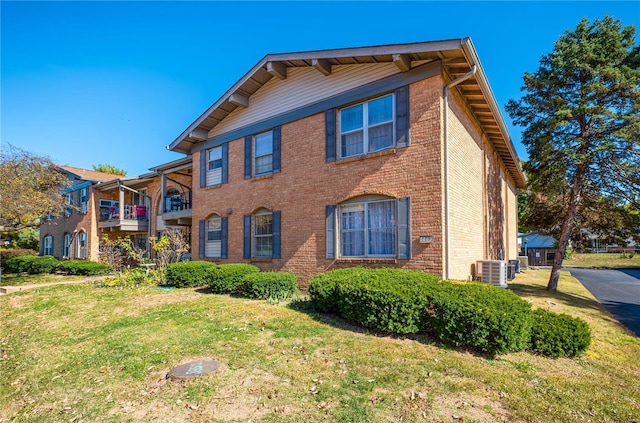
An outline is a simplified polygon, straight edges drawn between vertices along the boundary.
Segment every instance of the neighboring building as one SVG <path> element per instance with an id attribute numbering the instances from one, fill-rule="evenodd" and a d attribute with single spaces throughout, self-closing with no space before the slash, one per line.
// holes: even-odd
<path id="1" fill-rule="evenodd" d="M 192 255 L 222 263 L 247 261 L 267 270 L 295 271 L 303 285 L 315 274 L 333 268 L 351 266 L 379 266 L 418 269 L 449 278 L 466 279 L 472 275 L 476 260 L 518 258 L 516 188 L 525 186 L 525 178 L 505 125 L 470 38 L 447 41 L 267 55 L 167 147 L 171 150 L 193 156 L 193 184 L 188 219 L 192 219 Z M 190 223 L 178 215 L 173 223 Z"/>
<path id="2" fill-rule="evenodd" d="M 521 255 L 528 257 L 528 265 L 533 266 L 552 266 L 555 258 L 555 251 L 557 244 L 556 239 L 551 236 L 535 233 L 521 234 L 519 236 L 519 244 L 521 247 Z"/>
<path id="3" fill-rule="evenodd" d="M 53 256 L 63 259 L 85 259 L 98 261 L 99 241 L 105 233 L 111 239 L 129 237 L 139 248 L 150 251 L 149 238 L 154 235 L 159 236 L 169 227 L 183 227 L 189 238 L 191 221 L 190 216 L 191 158 L 185 158 L 152 169 L 151 173 L 135 177 L 121 176 L 61 165 L 57 168 L 71 179 L 72 185 L 64 195 L 69 206 L 63 216 L 53 216 L 45 221 L 40 228 L 40 254 Z"/>

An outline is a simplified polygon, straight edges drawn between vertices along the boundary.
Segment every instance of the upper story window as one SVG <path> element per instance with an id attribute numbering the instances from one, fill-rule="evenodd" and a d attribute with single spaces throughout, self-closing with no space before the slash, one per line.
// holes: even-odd
<path id="1" fill-rule="evenodd" d="M 276 127 L 269 131 L 251 136 L 246 136 L 245 139 L 244 175 L 245 179 L 250 179 L 251 177 L 271 174 L 280 172 L 280 153 L 281 131 L 281 127 Z"/>
<path id="2" fill-rule="evenodd" d="M 202 150 L 200 167 L 201 177 L 200 184 L 201 188 L 223 184 L 228 182 L 228 143 L 226 143 L 207 150 Z"/>
<path id="3" fill-rule="evenodd" d="M 82 213 L 87 213 L 88 211 L 88 188 L 84 187 L 86 188 L 83 188 L 79 191 L 80 207 Z"/>
<path id="4" fill-rule="evenodd" d="M 340 156 L 343 158 L 355 156 L 373 152 L 393 147 L 394 143 L 394 94 L 389 95 L 351 106 L 340 110 Z"/>
<path id="5" fill-rule="evenodd" d="M 72 193 L 68 193 L 66 194 L 65 195 L 65 202 L 66 206 L 64 212 L 64 217 L 69 217 L 72 215 L 73 205 L 73 195 Z"/>
<path id="6" fill-rule="evenodd" d="M 273 131 L 269 131 L 255 136 L 254 157 L 254 175 L 260 175 L 270 173 L 273 171 Z"/>

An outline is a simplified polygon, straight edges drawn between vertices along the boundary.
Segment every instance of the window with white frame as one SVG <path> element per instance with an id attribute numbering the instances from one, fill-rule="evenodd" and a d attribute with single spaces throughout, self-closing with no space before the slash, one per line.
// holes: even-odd
<path id="1" fill-rule="evenodd" d="M 254 243 L 254 257 L 260 258 L 273 257 L 273 214 L 269 212 L 262 212 L 254 215 L 254 229 L 253 233 Z"/>
<path id="2" fill-rule="evenodd" d="M 87 258 L 87 233 L 83 231 L 78 233 L 77 238 L 77 258 L 83 259 Z"/>
<path id="3" fill-rule="evenodd" d="M 222 255 L 222 218 L 215 216 L 207 220 L 206 244 L 205 251 L 205 257 L 210 258 L 220 258 Z"/>
<path id="4" fill-rule="evenodd" d="M 396 255 L 397 218 L 396 216 L 396 200 L 378 200 L 374 201 L 367 201 L 345 204 L 339 207 L 339 219 L 340 251 L 342 256 L 349 257 L 383 257 Z"/>
<path id="5" fill-rule="evenodd" d="M 53 254 L 53 237 L 50 235 L 48 235 L 43 238 L 43 255 L 48 256 L 54 255 Z"/>
<path id="6" fill-rule="evenodd" d="M 393 147 L 394 143 L 394 95 L 391 94 L 345 108 L 340 110 L 340 156 L 343 158 L 361 155 Z"/>
<path id="7" fill-rule="evenodd" d="M 222 146 L 219 146 L 208 150 L 207 165 L 207 177 L 206 182 L 207 186 L 217 185 L 222 183 L 223 152 Z"/>
<path id="8" fill-rule="evenodd" d="M 273 171 L 273 131 L 269 131 L 256 135 L 254 138 L 254 175 L 260 175 L 270 173 Z"/>
<path id="9" fill-rule="evenodd" d="M 73 201 L 73 195 L 72 193 L 68 193 L 66 194 L 65 195 L 65 203 L 66 205 L 64 213 L 64 217 L 70 217 L 72 213 Z"/>
<path id="10" fill-rule="evenodd" d="M 70 253 L 72 238 L 70 233 L 65 233 L 63 239 L 63 247 L 62 252 L 63 250 L 62 256 L 66 258 L 70 258 Z"/>

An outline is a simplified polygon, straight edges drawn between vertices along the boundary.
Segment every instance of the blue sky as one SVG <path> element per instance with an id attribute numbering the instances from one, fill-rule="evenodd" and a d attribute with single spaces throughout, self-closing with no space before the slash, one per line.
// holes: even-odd
<path id="1" fill-rule="evenodd" d="M 583 16 L 592 21 L 608 14 L 628 25 L 640 26 L 640 1 L 613 2 L 479 2 L 204 2 L 23 2 L 0 1 L 1 24 L 1 141 L 49 157 L 58 163 L 91 169 L 93 164 L 108 163 L 126 170 L 130 176 L 146 173 L 148 168 L 183 157 L 164 149 L 171 142 L 266 54 L 472 37 L 498 104 L 503 108 L 510 98 L 519 98 L 523 72 L 536 70 L 541 56 L 552 51 L 554 41 L 567 30 L 573 30 Z M 520 128 L 510 127 L 510 133 L 519 155 L 526 159 L 526 151 L 520 143 Z M 510 117 L 503 112 L 505 121 L 510 124 Z"/>

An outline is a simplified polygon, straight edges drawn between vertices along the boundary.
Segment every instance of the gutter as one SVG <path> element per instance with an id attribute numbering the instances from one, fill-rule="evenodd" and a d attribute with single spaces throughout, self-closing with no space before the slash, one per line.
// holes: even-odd
<path id="1" fill-rule="evenodd" d="M 443 90 L 444 108 L 444 121 L 443 125 L 444 131 L 444 172 L 445 176 L 444 183 L 445 209 L 445 240 L 444 244 L 445 250 L 445 266 L 443 278 L 446 280 L 450 278 L 450 269 L 451 265 L 450 254 L 450 220 L 449 216 L 450 210 L 449 179 L 449 158 L 448 151 L 449 147 L 448 136 L 448 113 L 449 109 L 448 102 L 448 97 L 449 89 L 474 76 L 477 71 L 477 66 L 473 64 L 470 71 L 445 85 Z"/>

